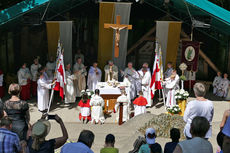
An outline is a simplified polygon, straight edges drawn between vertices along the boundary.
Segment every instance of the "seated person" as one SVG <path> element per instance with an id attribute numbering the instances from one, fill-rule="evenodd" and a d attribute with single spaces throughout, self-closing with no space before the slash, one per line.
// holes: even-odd
<path id="1" fill-rule="evenodd" d="M 55 121 L 60 124 L 62 131 L 63 136 L 58 138 L 51 139 L 47 141 L 46 142 L 45 138 L 49 133 L 51 126 L 49 121 L 44 119 L 47 116 L 44 116 L 34 124 L 31 131 L 29 131 L 29 132 L 31 136 L 29 137 L 28 144 L 29 152 L 32 153 L 54 153 L 54 150 L 64 145 L 68 138 L 68 134 L 63 122 L 61 118 L 57 115 L 55 117 Z"/>
<path id="2" fill-rule="evenodd" d="M 213 149 L 212 145 L 209 141 L 205 139 L 205 136 L 208 131 L 210 127 L 209 121 L 204 117 L 196 116 L 192 121 L 190 130 L 192 137 L 192 139 L 190 139 L 180 142 L 176 147 L 173 153 L 213 153 Z"/>
<path id="3" fill-rule="evenodd" d="M 78 104 L 79 108 L 80 106 L 79 120 L 82 121 L 83 125 L 85 123 L 87 124 L 91 119 L 91 112 L 90 99 L 88 98 L 88 94 L 86 93 L 84 93 L 82 97 L 82 101 L 81 99 L 80 102 Z"/>
<path id="4" fill-rule="evenodd" d="M 87 130 L 83 130 L 80 134 L 79 139 L 78 137 L 78 142 L 76 143 L 68 143 L 63 146 L 61 150 L 61 153 L 93 153 L 93 151 L 89 148 L 91 148 L 94 141 L 95 136 L 92 131 Z"/>
<path id="5" fill-rule="evenodd" d="M 111 134 L 108 134 L 105 139 L 105 144 L 104 148 L 101 149 L 100 153 L 117 153 L 120 151 L 116 148 L 114 148 L 115 140 L 115 136 Z"/>
<path id="6" fill-rule="evenodd" d="M 152 150 L 157 153 L 161 153 L 162 150 L 160 144 L 159 144 L 155 142 L 156 137 L 155 130 L 152 128 L 148 128 L 146 131 L 145 137 L 146 141 L 146 144 L 143 144 L 140 148 L 138 153 L 151 153 L 151 149 Z M 161 150 L 160 151 L 160 152 L 157 151 Z"/>
<path id="7" fill-rule="evenodd" d="M 164 150 L 164 153 L 173 153 L 174 150 L 179 142 L 180 137 L 180 133 L 179 129 L 175 128 L 172 128 L 170 131 L 170 137 L 172 140 L 172 142 L 170 142 L 166 143 Z"/>

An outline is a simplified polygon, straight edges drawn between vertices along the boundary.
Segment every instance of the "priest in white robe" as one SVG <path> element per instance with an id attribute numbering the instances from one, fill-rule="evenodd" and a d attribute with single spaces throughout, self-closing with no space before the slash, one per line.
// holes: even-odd
<path id="1" fill-rule="evenodd" d="M 35 62 L 31 65 L 30 69 L 32 76 L 31 84 L 32 92 L 32 96 L 36 96 L 37 94 L 37 82 L 38 78 L 37 73 L 38 75 L 38 69 L 41 68 L 41 64 L 39 64 L 39 58 L 35 58 L 34 61 Z"/>
<path id="2" fill-rule="evenodd" d="M 114 65 L 113 61 L 110 60 L 108 63 L 109 64 L 104 67 L 105 75 L 105 82 L 112 81 L 114 81 L 112 80 L 118 81 L 118 67 L 115 65 Z"/>
<path id="3" fill-rule="evenodd" d="M 76 63 L 75 64 L 73 68 L 73 72 L 77 74 L 76 75 L 77 78 L 75 82 L 76 94 L 77 97 L 80 97 L 81 96 L 80 93 L 83 89 L 84 91 L 86 87 L 86 77 L 87 73 L 86 68 L 84 65 L 83 63 L 82 65 L 82 59 L 80 58 L 78 58 Z"/>
<path id="4" fill-rule="evenodd" d="M 95 63 L 94 61 L 93 66 L 91 66 L 89 70 L 88 75 L 87 85 L 89 90 L 91 91 L 95 91 L 96 87 L 97 87 L 97 83 L 100 82 L 101 82 L 101 78 L 102 74 L 101 70 L 97 67 L 98 63 L 96 61 Z"/>
<path id="5" fill-rule="evenodd" d="M 81 50 L 82 49 L 78 48 L 76 53 L 74 57 L 74 61 L 77 61 L 78 58 L 81 58 L 83 65 L 84 63 L 84 56 L 81 52 Z"/>
<path id="6" fill-rule="evenodd" d="M 74 82 L 77 78 L 75 74 L 72 74 L 71 69 L 71 65 L 69 64 L 67 65 L 66 66 L 66 73 L 65 71 L 66 78 L 65 93 L 65 103 L 74 103 L 76 98 L 76 89 L 74 85 Z"/>
<path id="7" fill-rule="evenodd" d="M 172 62 L 168 62 L 167 65 L 167 69 L 164 73 L 164 78 L 167 79 L 165 78 L 170 78 L 170 76 L 171 76 L 173 71 Z"/>
<path id="8" fill-rule="evenodd" d="M 127 122 L 129 120 L 129 116 L 130 112 L 129 114 L 130 110 L 129 112 L 130 101 L 126 94 L 125 90 L 122 90 L 121 93 L 121 97 L 120 95 L 117 99 L 117 101 L 115 105 L 115 109 L 114 107 L 116 114 L 116 119 L 117 123 L 119 121 L 120 111 L 120 105 L 122 102 L 123 106 L 123 115 L 122 120 L 123 122 Z"/>
<path id="9" fill-rule="evenodd" d="M 26 63 L 23 63 L 22 67 L 19 70 L 17 74 L 18 76 L 18 82 L 21 87 L 21 89 L 20 96 L 22 100 L 29 100 L 30 98 L 30 83 L 31 75 Z"/>
<path id="10" fill-rule="evenodd" d="M 166 107 L 170 107 L 176 105 L 175 92 L 178 88 L 179 90 L 179 77 L 176 73 L 172 73 L 172 74 L 170 78 L 166 78 L 165 83 L 164 81 L 165 87 L 168 91 L 167 94 Z"/>
<path id="11" fill-rule="evenodd" d="M 49 80 L 53 80 L 54 76 L 55 69 L 56 65 L 56 62 L 55 62 L 53 57 L 51 56 L 49 60 L 46 65 L 47 71 L 46 71 L 49 78 Z"/>
<path id="12" fill-rule="evenodd" d="M 99 124 L 103 124 L 105 121 L 103 110 L 104 104 L 105 104 L 103 99 L 100 95 L 100 91 L 97 89 L 96 88 L 95 93 L 92 97 L 90 101 L 90 105 L 92 108 L 91 113 L 92 123 L 94 124 L 98 123 Z"/>
<path id="13" fill-rule="evenodd" d="M 126 71 L 121 71 L 121 72 L 124 77 L 123 82 L 128 85 L 127 90 L 127 96 L 128 96 L 130 100 L 132 100 L 136 97 L 137 93 L 137 88 L 138 84 L 137 81 L 139 78 L 137 71 L 133 68 L 133 64 L 130 62 L 129 61 L 128 66 L 125 70 Z"/>
<path id="14" fill-rule="evenodd" d="M 212 85 L 213 85 L 213 94 L 216 95 L 218 90 L 218 88 L 220 85 L 222 79 L 221 74 L 221 72 L 217 72 L 217 76 L 215 77 Z"/>
<path id="15" fill-rule="evenodd" d="M 151 107 L 153 103 L 152 104 L 151 93 L 150 85 L 151 81 L 151 73 L 148 67 L 148 64 L 146 63 L 144 63 L 142 69 L 138 71 L 139 76 L 141 80 L 141 85 L 143 94 L 143 98 L 144 97 L 146 98 L 148 103 L 147 106 L 147 107 Z"/>
<path id="16" fill-rule="evenodd" d="M 52 86 L 53 85 L 44 79 L 44 74 L 41 72 L 38 73 L 39 77 L 39 78 L 37 82 L 38 86 L 37 87 L 37 99 L 38 109 L 39 111 L 44 113 L 48 108 L 49 98 L 49 88 L 50 90 Z"/>
<path id="17" fill-rule="evenodd" d="M 222 79 L 218 88 L 217 96 L 221 97 L 226 98 L 228 93 L 229 87 L 228 73 L 227 75 L 225 72 L 224 77 L 223 79 Z"/>

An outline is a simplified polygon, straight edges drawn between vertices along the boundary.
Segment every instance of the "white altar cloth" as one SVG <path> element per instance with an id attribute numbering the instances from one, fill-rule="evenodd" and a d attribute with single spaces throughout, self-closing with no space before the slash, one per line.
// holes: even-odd
<path id="1" fill-rule="evenodd" d="M 122 84 L 122 81 L 118 87 L 116 87 L 110 86 L 105 82 L 98 82 L 97 86 L 98 87 L 96 88 L 100 90 L 100 94 L 103 95 L 121 95 L 120 89 L 119 86 L 123 85 Z"/>

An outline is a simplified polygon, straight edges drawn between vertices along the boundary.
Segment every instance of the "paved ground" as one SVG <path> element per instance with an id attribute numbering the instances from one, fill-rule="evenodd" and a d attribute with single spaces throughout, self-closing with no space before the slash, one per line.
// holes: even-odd
<path id="1" fill-rule="evenodd" d="M 105 136 L 109 133 L 113 133 L 116 137 L 116 142 L 115 146 L 120 149 L 120 153 L 126 153 L 132 149 L 133 143 L 138 136 L 142 134 L 136 130 L 141 127 L 152 118 L 152 113 L 157 115 L 166 112 L 162 103 L 157 104 L 153 107 L 146 110 L 150 113 L 144 115 L 138 116 L 130 120 L 126 123 L 119 127 L 115 122 L 115 114 L 111 114 L 111 116 L 107 117 L 105 125 L 93 125 L 89 124 L 85 125 L 81 124 L 78 119 L 78 111 L 76 108 L 76 104 L 68 105 L 63 105 L 62 102 L 58 103 L 54 102 L 55 103 L 52 107 L 50 114 L 58 114 L 64 121 L 69 134 L 69 141 L 77 141 L 77 139 L 81 130 L 86 129 L 92 130 L 95 134 L 96 138 L 92 148 L 95 153 L 99 152 L 100 148 L 102 148 L 104 144 L 104 140 Z M 207 96 L 214 101 L 214 107 L 213 130 L 213 135 L 210 140 L 213 145 L 214 151 L 215 153 L 217 148 L 216 140 L 216 136 L 219 131 L 219 126 L 224 110 L 230 109 L 230 103 L 225 101 L 221 101 L 221 99 L 217 99 L 211 95 Z M 30 102 L 31 122 L 33 123 L 42 116 L 37 110 L 36 103 L 36 99 L 32 99 Z M 61 136 L 61 130 L 58 124 L 51 120 L 51 125 L 52 125 L 50 134 L 48 135 L 47 139 Z M 168 139 L 158 137 L 157 140 L 163 147 L 167 141 L 171 141 Z M 189 98 L 190 100 L 194 98 Z"/>

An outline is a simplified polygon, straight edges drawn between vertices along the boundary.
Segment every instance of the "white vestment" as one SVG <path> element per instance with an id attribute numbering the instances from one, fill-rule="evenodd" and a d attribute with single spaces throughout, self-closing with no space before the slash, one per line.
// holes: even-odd
<path id="1" fill-rule="evenodd" d="M 84 63 L 84 55 L 82 54 L 75 54 L 74 58 L 74 62 L 76 62 L 78 58 L 81 58 L 82 63 Z"/>
<path id="2" fill-rule="evenodd" d="M 175 92 L 175 90 L 179 89 L 179 77 L 177 74 L 174 80 L 170 79 L 172 78 L 167 78 L 165 84 L 165 88 L 166 88 L 168 92 L 167 93 L 167 97 L 166 106 L 168 107 L 176 105 Z"/>
<path id="3" fill-rule="evenodd" d="M 227 97 L 229 86 L 229 80 L 226 78 L 227 79 L 223 78 L 220 83 L 219 88 L 218 86 L 217 96 L 221 97 L 225 97 L 223 98 Z"/>
<path id="4" fill-rule="evenodd" d="M 101 82 L 101 76 L 102 74 L 100 69 L 98 68 L 94 68 L 92 65 L 89 70 L 88 75 L 87 85 L 89 90 L 94 91 L 96 89 L 98 81 L 99 82 Z"/>
<path id="5" fill-rule="evenodd" d="M 49 78 L 49 80 L 53 80 L 54 76 L 55 68 L 56 67 L 56 63 L 54 62 L 50 63 L 52 62 L 47 62 L 46 66 L 47 70 L 47 74 Z"/>
<path id="6" fill-rule="evenodd" d="M 32 81 L 37 81 L 38 75 L 37 77 L 38 69 L 42 66 L 40 64 L 34 65 L 36 64 L 32 64 L 30 68 L 32 76 Z"/>
<path id="7" fill-rule="evenodd" d="M 134 116 L 135 116 L 146 113 L 146 106 L 142 106 L 134 105 Z"/>
<path id="8" fill-rule="evenodd" d="M 217 94 L 218 88 L 220 85 L 222 78 L 221 76 L 216 76 L 214 79 L 212 86 L 213 84 L 213 94 Z"/>
<path id="9" fill-rule="evenodd" d="M 104 67 L 105 75 L 105 82 L 114 80 L 118 81 L 118 67 L 115 65 L 109 66 L 111 65 L 107 65 Z"/>
<path id="10" fill-rule="evenodd" d="M 174 68 L 168 68 L 164 73 L 164 79 L 168 78 L 172 75 L 173 69 Z"/>
<path id="11" fill-rule="evenodd" d="M 30 72 L 28 68 L 20 68 L 18 72 L 18 82 L 20 86 L 24 86 L 27 85 L 28 82 L 26 81 L 31 78 L 31 76 Z"/>
<path id="12" fill-rule="evenodd" d="M 142 70 L 142 69 L 137 72 L 140 74 L 141 81 L 141 85 L 142 87 L 143 97 L 145 97 L 147 100 L 148 104 L 145 106 L 151 107 L 153 103 L 152 104 L 151 93 L 150 85 L 151 81 L 151 75 L 150 71 L 148 71 L 144 73 Z"/>
<path id="13" fill-rule="evenodd" d="M 87 72 L 84 65 L 82 64 L 75 63 L 73 69 L 74 74 L 76 72 L 78 72 L 76 76 L 77 78 L 75 82 L 76 94 L 77 97 L 80 97 L 80 93 L 83 89 L 84 91 L 86 87 L 86 80 L 85 78 L 87 74 Z"/>
<path id="14" fill-rule="evenodd" d="M 42 79 L 39 79 L 37 82 L 38 86 L 37 87 L 37 94 L 38 100 L 37 98 L 38 105 L 38 109 L 39 111 L 43 111 L 47 109 L 48 109 L 49 97 L 49 89 L 51 89 L 51 84 L 49 84 L 46 80 Z"/>
<path id="15" fill-rule="evenodd" d="M 73 73 L 71 76 L 71 71 L 66 70 L 65 75 L 66 75 L 66 79 L 65 92 L 65 103 L 74 103 L 76 98 L 76 89 L 74 85 L 74 80 L 76 80 L 76 77 Z"/>
<path id="16" fill-rule="evenodd" d="M 117 102 L 115 106 L 116 116 L 116 121 L 119 121 L 120 109 L 120 103 L 123 103 L 123 117 L 122 121 L 125 122 L 129 120 L 129 106 L 130 102 L 129 98 L 125 95 L 122 95 L 118 97 Z"/>
<path id="17" fill-rule="evenodd" d="M 124 75 L 124 77 L 123 82 L 128 86 L 127 89 L 127 95 L 130 100 L 134 99 L 136 97 L 137 93 L 138 84 L 137 82 L 139 81 L 137 81 L 139 78 L 138 74 L 135 69 L 131 68 L 133 69 L 126 68 L 123 75 Z"/>
<path id="18" fill-rule="evenodd" d="M 98 95 L 93 95 L 90 101 L 90 105 L 92 108 L 91 116 L 92 120 L 92 123 L 94 120 L 97 124 L 100 120 L 101 123 L 104 123 L 105 120 L 103 110 L 104 105 L 104 101 L 102 97 Z"/>

